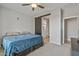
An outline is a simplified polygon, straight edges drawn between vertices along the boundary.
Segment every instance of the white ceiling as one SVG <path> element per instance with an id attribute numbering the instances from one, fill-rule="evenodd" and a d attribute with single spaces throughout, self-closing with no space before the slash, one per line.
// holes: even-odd
<path id="1" fill-rule="evenodd" d="M 52 11 L 53 9 L 60 8 L 68 7 L 73 5 L 77 5 L 74 3 L 41 3 L 43 4 L 39 3 L 44 6 L 45 6 L 45 9 L 36 8 L 35 12 L 34 10 L 33 12 L 30 5 L 28 6 L 22 6 L 21 7 L 22 3 L 2 3 L 1 5 L 0 3 L 1 6 L 12 9 L 19 12 L 29 16 L 34 16 L 48 12 Z"/>

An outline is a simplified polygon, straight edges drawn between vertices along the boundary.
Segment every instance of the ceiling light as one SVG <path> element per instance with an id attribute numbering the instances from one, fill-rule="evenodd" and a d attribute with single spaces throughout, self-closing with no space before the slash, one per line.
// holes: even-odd
<path id="1" fill-rule="evenodd" d="M 35 8 L 38 6 L 35 4 L 31 4 L 32 7 Z"/>

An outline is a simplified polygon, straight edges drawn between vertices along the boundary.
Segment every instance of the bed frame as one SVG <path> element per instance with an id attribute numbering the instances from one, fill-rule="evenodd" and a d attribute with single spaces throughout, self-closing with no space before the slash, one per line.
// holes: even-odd
<path id="1" fill-rule="evenodd" d="M 30 48 L 27 49 L 21 52 L 17 53 L 13 53 L 13 56 L 25 56 L 37 49 L 42 46 L 43 46 L 43 42 L 40 43 L 35 45 Z"/>

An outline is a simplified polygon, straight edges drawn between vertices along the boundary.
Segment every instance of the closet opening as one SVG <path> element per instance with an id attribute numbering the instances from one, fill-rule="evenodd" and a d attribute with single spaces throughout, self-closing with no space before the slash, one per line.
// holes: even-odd
<path id="1" fill-rule="evenodd" d="M 45 44 L 49 43 L 49 18 L 50 14 L 45 14 L 47 15 L 43 15 L 35 18 L 35 34 L 41 35 L 43 38 L 44 45 Z"/>

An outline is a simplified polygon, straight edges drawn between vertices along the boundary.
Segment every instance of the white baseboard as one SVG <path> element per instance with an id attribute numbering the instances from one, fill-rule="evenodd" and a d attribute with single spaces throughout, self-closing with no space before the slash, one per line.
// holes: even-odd
<path id="1" fill-rule="evenodd" d="M 50 43 L 54 43 L 53 44 L 61 46 L 61 43 L 54 42 L 50 42 Z"/>

